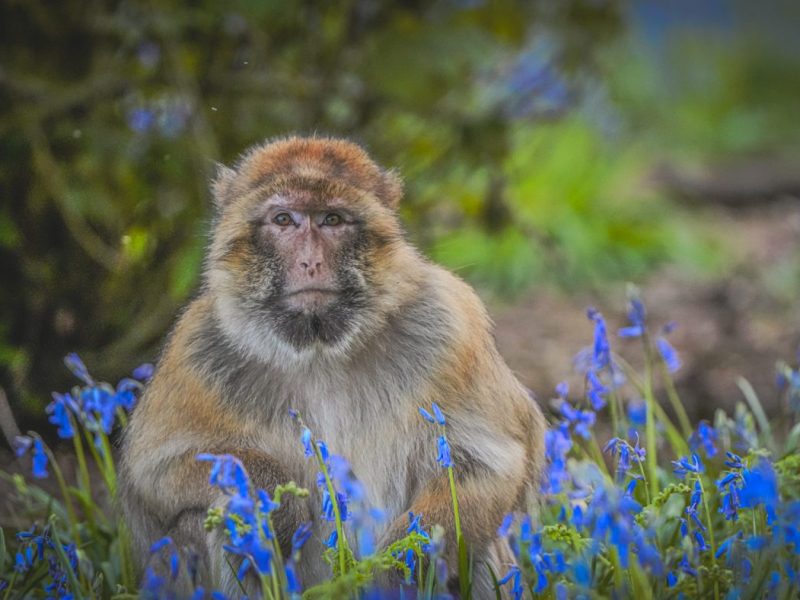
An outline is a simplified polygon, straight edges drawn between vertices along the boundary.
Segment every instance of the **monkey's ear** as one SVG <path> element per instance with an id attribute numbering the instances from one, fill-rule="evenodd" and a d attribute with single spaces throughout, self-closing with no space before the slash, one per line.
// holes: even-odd
<path id="1" fill-rule="evenodd" d="M 383 203 L 393 210 L 397 208 L 402 198 L 404 190 L 403 182 L 398 173 L 393 170 L 382 172 L 383 176 L 379 192 L 379 196 Z"/>
<path id="2" fill-rule="evenodd" d="M 234 183 L 237 175 L 237 171 L 217 162 L 215 175 L 212 181 L 211 186 L 215 208 L 220 211 L 231 201 L 234 195 Z"/>

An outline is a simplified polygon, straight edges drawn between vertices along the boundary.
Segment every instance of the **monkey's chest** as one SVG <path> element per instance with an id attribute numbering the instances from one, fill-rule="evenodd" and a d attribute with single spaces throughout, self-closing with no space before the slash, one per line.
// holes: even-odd
<path id="1" fill-rule="evenodd" d="M 327 389 L 326 393 L 294 399 L 300 405 L 299 410 L 315 438 L 324 442 L 330 453 L 344 457 L 350 463 L 352 474 L 363 486 L 368 504 L 385 510 L 392 517 L 407 509 L 410 494 L 409 483 L 412 479 L 409 469 L 412 463 L 411 449 L 415 446 L 406 427 L 402 425 L 402 418 L 391 410 L 382 409 L 365 394 L 339 394 Z M 305 479 L 315 483 L 318 469 L 315 461 L 309 459 L 305 464 Z M 302 452 L 298 436 L 298 452 Z"/>

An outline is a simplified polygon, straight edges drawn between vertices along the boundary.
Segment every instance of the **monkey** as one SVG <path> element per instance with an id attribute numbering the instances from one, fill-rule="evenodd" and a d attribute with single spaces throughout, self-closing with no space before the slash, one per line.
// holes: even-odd
<path id="1" fill-rule="evenodd" d="M 448 473 L 436 462 L 435 433 L 417 411 L 436 402 L 446 416 L 464 537 L 473 556 L 473 598 L 495 597 L 487 565 L 500 577 L 514 559 L 497 529 L 506 513 L 527 510 L 535 503 L 544 456 L 544 421 L 541 410 L 501 357 L 495 345 L 490 318 L 473 288 L 452 273 L 426 259 L 408 240 L 397 211 L 404 189 L 397 172 L 379 167 L 361 146 L 349 141 L 323 137 L 291 137 L 263 142 L 244 153 L 232 167 L 220 166 L 212 185 L 215 214 L 199 292 L 179 317 L 165 344 L 153 377 L 131 417 L 122 444 L 120 503 L 138 556 L 146 556 L 150 543 L 167 534 L 181 547 L 194 549 L 203 585 L 231 593 L 238 588 L 223 558 L 221 533 L 206 535 L 202 524 L 209 508 L 222 505 L 224 496 L 208 484 L 208 465 L 195 460 L 199 452 L 228 453 L 240 458 L 255 485 L 269 491 L 291 479 L 313 490 L 317 469 L 304 456 L 289 409 L 298 410 L 317 437 L 351 461 L 352 473 L 363 483 L 372 504 L 386 511 L 388 519 L 377 541 L 384 547 L 406 534 L 409 511 L 423 514 L 424 523 L 444 526 L 449 574 L 457 573 L 457 554 Z M 310 521 L 314 531 L 301 556 L 298 572 L 305 587 L 331 576 L 321 557 L 326 526 L 311 502 L 289 499 L 273 515 L 279 543 L 286 548 L 297 525 Z"/>

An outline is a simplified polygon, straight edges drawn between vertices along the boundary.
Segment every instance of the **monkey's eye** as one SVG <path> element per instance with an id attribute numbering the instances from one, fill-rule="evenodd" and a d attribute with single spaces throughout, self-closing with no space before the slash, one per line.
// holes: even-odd
<path id="1" fill-rule="evenodd" d="M 273 218 L 273 222 L 278 225 L 282 227 L 286 227 L 293 224 L 294 222 L 291 216 L 287 213 L 283 212 L 278 214 Z"/>
<path id="2" fill-rule="evenodd" d="M 323 224 L 327 226 L 335 226 L 340 225 L 343 221 L 342 217 L 338 214 L 334 213 L 330 213 L 323 219 Z"/>

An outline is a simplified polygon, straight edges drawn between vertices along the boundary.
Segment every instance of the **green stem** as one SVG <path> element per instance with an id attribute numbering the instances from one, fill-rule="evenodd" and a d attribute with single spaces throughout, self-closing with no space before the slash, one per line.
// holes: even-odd
<path id="1" fill-rule="evenodd" d="M 662 377 L 666 390 L 668 398 L 677 416 L 681 430 L 685 439 L 689 438 L 693 431 L 690 420 L 681 401 L 674 384 L 674 382 L 670 374 L 665 359 L 659 354 L 659 364 Z"/>
<path id="2" fill-rule="evenodd" d="M 699 484 L 704 506 L 708 527 L 709 539 L 711 547 L 711 557 L 712 565 L 716 566 L 716 554 L 717 550 L 714 533 L 713 524 L 711 519 L 711 515 L 707 498 L 701 477 L 698 474 L 697 481 Z M 714 585 L 714 596 L 715 600 L 719 600 L 719 583 L 715 578 Z"/>
<path id="3" fill-rule="evenodd" d="M 448 469 L 448 476 L 454 513 L 454 525 L 455 529 L 458 553 L 459 579 L 459 586 L 462 599 L 467 600 L 469 596 L 468 566 L 467 547 L 462 533 L 459 507 L 454 474 L 454 469 L 451 465 Z"/>
<path id="4" fill-rule="evenodd" d="M 8 586 L 3 596 L 3 600 L 8 600 L 11 592 L 12 591 L 17 578 L 18 572 L 14 571 Z"/>
<path id="5" fill-rule="evenodd" d="M 648 338 L 644 334 L 643 339 L 645 349 L 645 368 L 644 387 L 643 391 L 645 398 L 647 410 L 645 427 L 646 431 L 646 457 L 649 474 L 649 482 L 651 494 L 654 498 L 658 493 L 657 460 L 657 446 L 656 431 L 655 400 L 652 389 L 652 354 Z"/>
<path id="6" fill-rule="evenodd" d="M 334 515 L 337 534 L 338 547 L 338 559 L 340 571 L 340 576 L 345 575 L 347 570 L 345 551 L 348 547 L 347 541 L 345 536 L 335 488 L 331 479 L 320 450 L 316 439 L 312 439 L 312 444 L 317 458 L 318 464 L 325 479 L 327 489 L 331 499 Z"/>
<path id="7" fill-rule="evenodd" d="M 77 527 L 77 517 L 70 498 L 70 494 L 67 485 L 60 467 L 55 456 L 47 445 L 41 442 L 52 466 L 59 488 L 64 499 L 65 506 L 70 524 L 70 528 L 74 540 L 78 543 L 79 539 Z M 41 440 L 37 434 L 33 434 L 31 436 Z"/>

